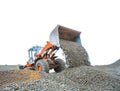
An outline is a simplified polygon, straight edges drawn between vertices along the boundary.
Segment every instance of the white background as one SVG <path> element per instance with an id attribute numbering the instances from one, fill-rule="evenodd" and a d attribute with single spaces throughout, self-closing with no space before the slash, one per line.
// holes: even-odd
<path id="1" fill-rule="evenodd" d="M 100 65 L 113 63 L 115 61 L 120 58 L 120 45 L 119 41 L 120 37 L 119 33 L 120 29 L 120 1 L 118 0 L 0 0 L 0 64 L 26 64 L 27 59 L 28 61 L 28 56 L 27 51 L 30 47 L 34 46 L 37 44 L 43 47 L 47 40 L 49 40 L 49 35 L 56 25 L 59 24 L 82 32 L 81 37 L 82 43 L 88 52 L 90 58 L 90 62 L 94 65 Z"/>

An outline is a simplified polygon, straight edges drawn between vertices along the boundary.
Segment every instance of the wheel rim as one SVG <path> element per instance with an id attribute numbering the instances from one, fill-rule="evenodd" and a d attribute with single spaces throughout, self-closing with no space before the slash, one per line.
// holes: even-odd
<path id="1" fill-rule="evenodd" d="M 41 72 L 42 72 L 42 66 L 39 64 L 37 67 L 38 71 Z"/>

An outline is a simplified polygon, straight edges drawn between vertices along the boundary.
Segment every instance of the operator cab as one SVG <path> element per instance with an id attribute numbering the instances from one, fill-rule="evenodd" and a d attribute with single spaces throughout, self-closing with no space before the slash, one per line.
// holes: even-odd
<path id="1" fill-rule="evenodd" d="M 34 46 L 28 50 L 28 54 L 29 58 L 28 62 L 31 64 L 34 63 L 35 57 L 34 55 L 39 53 L 43 47 L 36 45 L 38 46 Z"/>

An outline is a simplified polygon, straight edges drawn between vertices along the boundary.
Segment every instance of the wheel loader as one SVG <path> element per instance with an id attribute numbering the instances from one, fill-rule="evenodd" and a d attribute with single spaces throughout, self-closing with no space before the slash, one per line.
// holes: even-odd
<path id="1" fill-rule="evenodd" d="M 79 45 L 81 45 L 80 34 L 81 32 L 71 29 L 64 27 L 60 25 L 57 25 L 53 31 L 51 33 L 49 37 L 50 40 L 48 41 L 47 42 L 45 46 L 43 47 L 38 46 L 31 48 L 31 51 L 29 48 L 29 60 L 25 66 L 21 66 L 20 69 L 31 69 L 41 72 L 43 72 L 41 71 L 49 73 L 50 68 L 51 69 L 54 69 L 56 73 L 57 72 L 60 72 L 66 68 L 65 64 L 66 66 L 66 63 L 62 60 L 64 59 L 61 59 L 57 56 L 55 55 L 57 51 L 61 48 L 60 41 L 60 39 L 62 39 L 74 42 L 78 44 Z M 32 53 L 34 50 L 34 54 Z"/>

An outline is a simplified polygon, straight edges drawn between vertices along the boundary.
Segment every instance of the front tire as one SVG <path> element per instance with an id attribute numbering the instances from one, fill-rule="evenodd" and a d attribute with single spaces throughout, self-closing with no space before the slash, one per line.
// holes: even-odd
<path id="1" fill-rule="evenodd" d="M 57 66 L 58 64 L 58 67 L 53 69 L 56 71 L 54 72 L 58 72 L 56 73 L 63 71 L 65 68 L 65 64 L 63 60 L 61 59 L 56 59 L 55 62 Z"/>
<path id="2" fill-rule="evenodd" d="M 37 71 L 42 72 L 50 73 L 49 72 L 49 65 L 47 61 L 42 59 L 41 59 L 36 62 L 36 66 L 35 66 Z"/>

